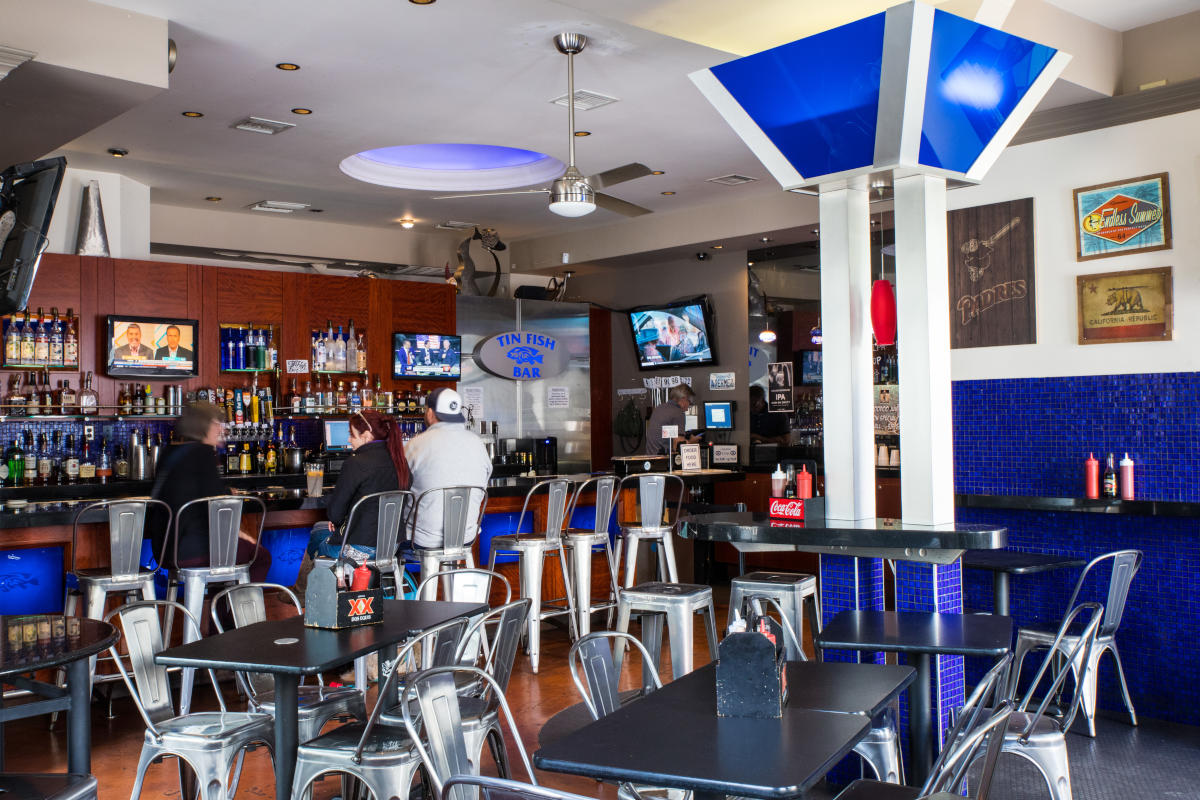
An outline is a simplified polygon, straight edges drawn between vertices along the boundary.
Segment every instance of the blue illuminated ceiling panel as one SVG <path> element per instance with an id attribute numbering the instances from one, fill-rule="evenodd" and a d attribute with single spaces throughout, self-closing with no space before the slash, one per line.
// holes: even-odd
<path id="1" fill-rule="evenodd" d="M 803 176 L 826 175 L 870 166 L 874 156 L 885 14 L 881 13 L 826 32 L 711 68 L 714 76 L 796 170 Z"/>
<path id="2" fill-rule="evenodd" d="M 935 11 L 919 159 L 921 165 L 961 173 L 968 171 L 1056 53 L 1055 49 L 1029 41 L 942 11 Z"/>

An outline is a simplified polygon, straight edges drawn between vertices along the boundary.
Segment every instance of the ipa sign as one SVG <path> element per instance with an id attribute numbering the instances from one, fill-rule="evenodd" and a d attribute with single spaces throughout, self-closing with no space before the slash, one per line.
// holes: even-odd
<path id="1" fill-rule="evenodd" d="M 476 361 L 487 371 L 495 375 L 512 380 L 535 380 L 556 376 L 566 370 L 569 359 L 565 346 L 553 337 L 532 331 L 510 331 L 497 334 L 482 341 L 475 353 Z"/>

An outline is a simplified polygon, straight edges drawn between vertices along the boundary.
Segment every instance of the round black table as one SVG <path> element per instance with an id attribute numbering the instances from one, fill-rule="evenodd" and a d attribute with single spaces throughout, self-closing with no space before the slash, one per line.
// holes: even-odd
<path id="1" fill-rule="evenodd" d="M 962 557 L 962 566 L 966 568 L 990 571 L 993 575 L 993 591 L 994 613 L 1003 616 L 1010 616 L 1009 593 L 1009 576 L 1030 574 L 1061 569 L 1080 567 L 1087 563 L 1085 559 L 1071 556 L 1036 552 L 1022 552 L 1010 550 L 967 550 Z"/>
<path id="2" fill-rule="evenodd" d="M 7 708 L 0 708 L 0 727 L 7 721 L 60 711 L 68 711 L 68 772 L 75 774 L 90 774 L 90 657 L 111 646 L 119 639 L 116 629 L 104 621 L 58 615 L 7 616 L 0 616 L 0 683 L 27 690 L 45 699 Z M 30 672 L 65 666 L 67 677 L 66 689 L 34 679 Z M 0 770 L 3 770 L 3 735 L 0 729 Z"/>

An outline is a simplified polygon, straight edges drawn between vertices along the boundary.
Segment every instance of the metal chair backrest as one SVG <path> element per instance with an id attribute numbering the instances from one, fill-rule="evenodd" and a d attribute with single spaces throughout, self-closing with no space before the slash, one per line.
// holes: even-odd
<path id="1" fill-rule="evenodd" d="M 956 791 L 974 760 L 974 754 L 983 741 L 983 737 L 975 737 L 975 732 L 990 728 L 1000 710 L 1005 710 L 1004 719 L 1007 720 L 1013 709 L 1013 704 L 1003 698 L 1012 661 L 1012 653 L 1006 653 L 989 669 L 957 712 L 954 723 L 945 739 L 947 743 L 932 767 L 922 791 L 922 796 L 940 791 Z M 984 798 L 1000 750 L 996 742 L 990 742 L 979 797 Z M 995 739 L 1002 740 L 1003 730 Z"/>
<path id="2" fill-rule="evenodd" d="M 989 709 L 986 719 L 961 735 L 948 738 L 948 742 L 920 793 L 920 798 L 961 796 L 961 787 L 980 748 L 986 746 L 983 766 L 974 800 L 987 800 L 997 760 L 1002 750 L 1005 732 L 1013 710 L 1012 702 L 1006 700 L 993 710 Z"/>
<path id="3" fill-rule="evenodd" d="M 643 663 L 643 693 L 663 687 L 649 652 L 639 639 L 628 634 L 616 631 L 597 631 L 584 636 L 571 646 L 568 656 L 568 665 L 575 685 L 593 719 L 598 719 L 615 711 L 620 707 L 619 684 L 620 675 L 616 670 L 610 642 L 617 641 L 631 643 L 639 650 Z M 580 677 L 582 671 L 587 684 Z"/>
<path id="4" fill-rule="evenodd" d="M 571 482 L 564 478 L 552 478 L 536 482 L 527 493 L 514 532 L 521 531 L 532 499 L 544 489 L 547 496 L 546 519 L 544 534 L 547 540 L 554 540 L 560 537 L 565 525 L 568 506 L 571 496 L 570 488 Z"/>
<path id="5" fill-rule="evenodd" d="M 220 495 L 195 499 L 181 505 L 175 517 L 173 564 L 178 566 L 178 546 L 180 535 L 180 524 L 189 509 L 203 504 L 206 508 L 209 545 L 209 569 L 217 569 L 250 565 L 257 557 L 266 514 L 265 504 L 259 497 L 244 495 Z M 243 564 L 237 563 L 237 549 L 245 503 L 258 505 L 258 516 L 257 531 L 254 537 L 254 550 L 249 560 Z M 164 553 L 160 563 L 166 562 Z"/>
<path id="6" fill-rule="evenodd" d="M 77 557 L 79 550 L 78 535 L 81 518 L 90 511 L 107 509 L 109 532 L 110 576 L 115 579 L 134 579 L 140 571 L 140 559 L 147 515 L 151 506 L 163 509 L 166 514 L 165 530 L 169 532 L 171 528 L 172 513 L 169 505 L 163 501 L 155 499 L 120 499 L 95 502 L 81 508 L 74 517 L 72 536 L 72 572 L 77 572 Z"/>
<path id="7" fill-rule="evenodd" d="M 542 786 L 507 779 L 473 775 L 456 775 L 446 781 L 443 787 L 440 800 L 457 800 L 464 796 L 464 790 L 469 791 L 468 797 L 478 796 L 478 800 L 593 800 L 592 798 Z"/>
<path id="8" fill-rule="evenodd" d="M 351 508 L 343 528 L 341 548 L 344 548 L 349 535 L 359 515 L 369 513 L 368 503 L 377 503 L 376 530 L 376 556 L 374 562 L 378 569 L 387 569 L 393 565 L 403 522 L 409 516 L 412 505 L 415 501 L 415 494 L 406 490 L 391 490 L 363 495 Z"/>
<path id="9" fill-rule="evenodd" d="M 477 656 L 481 649 L 484 655 L 481 667 L 493 677 L 501 691 L 506 691 L 511 677 L 519 642 L 530 610 L 531 598 L 521 598 L 516 601 L 494 608 L 472 622 L 463 639 L 456 662 L 462 666 L 474 666 Z M 473 643 L 477 641 L 483 644 L 482 648 Z M 493 629 L 488 633 L 489 626 Z"/>
<path id="10" fill-rule="evenodd" d="M 127 656 L 133 673 L 132 680 L 118 652 L 116 644 L 108 649 L 132 698 L 148 728 L 158 739 L 162 736 L 156 724 L 176 716 L 166 667 L 155 663 L 155 656 L 164 649 L 164 633 L 168 642 L 173 631 L 164 629 L 158 612 L 161 607 L 178 613 L 184 625 L 189 625 L 196 638 L 201 637 L 198 622 L 184 606 L 176 602 L 155 600 L 128 603 L 107 614 L 104 620 L 117 626 L 128 652 Z M 212 670 L 208 670 L 221 711 L 227 710 Z"/>
<path id="11" fill-rule="evenodd" d="M 1107 597 L 1104 604 L 1104 618 L 1098 631 L 1098 637 L 1112 636 L 1120 626 L 1131 584 L 1141 565 L 1143 558 L 1142 551 L 1131 549 L 1106 553 L 1093 559 L 1084 568 L 1075 586 L 1066 608 L 1074 609 L 1089 572 L 1106 560 L 1112 560 Z"/>
<path id="12" fill-rule="evenodd" d="M 619 486 L 618 519 L 622 521 L 628 519 L 625 507 L 626 488 L 636 483 L 638 498 L 638 526 L 644 528 L 660 528 L 673 525 L 677 523 L 684 496 L 685 486 L 683 479 L 677 475 L 666 473 L 642 473 L 623 476 Z M 677 496 L 672 508 L 667 506 L 668 484 L 677 486 Z M 670 522 L 663 524 L 664 510 L 669 514 Z"/>
<path id="13" fill-rule="evenodd" d="M 424 597 L 423 592 L 430 583 L 446 578 L 449 589 L 448 594 L 442 598 L 450 602 L 490 603 L 492 581 L 499 581 L 503 587 L 505 597 L 503 604 L 511 603 L 512 593 L 510 582 L 500 573 L 480 568 L 460 568 L 443 570 L 422 578 L 416 590 L 416 598 Z"/>
<path id="14" fill-rule="evenodd" d="M 236 629 L 267 620 L 265 596 L 267 591 L 274 591 L 286 596 L 291 602 L 298 615 L 303 613 L 301 604 L 294 592 L 288 587 L 271 583 L 249 583 L 234 585 L 222 590 L 212 598 L 210 611 L 211 619 L 218 634 L 224 632 L 220 612 L 223 601 L 228 608 Z M 260 692 L 267 692 L 273 689 L 274 680 L 272 675 L 265 673 L 247 673 L 235 671 L 235 677 L 248 696 L 255 699 Z"/>
<path id="15" fill-rule="evenodd" d="M 592 533 L 607 533 L 616 504 L 618 480 L 616 475 L 609 473 L 592 476 L 578 485 L 570 503 L 570 509 L 566 516 L 568 526 L 574 516 L 575 511 L 581 497 L 589 491 L 594 491 L 594 499 L 595 517 Z"/>
<path id="16" fill-rule="evenodd" d="M 425 498 L 429 498 L 429 503 L 437 503 L 439 495 L 442 503 L 442 521 L 443 541 L 442 550 L 460 550 L 465 547 L 467 526 L 470 524 L 472 503 L 478 498 L 478 511 L 476 515 L 476 526 L 480 523 L 487 504 L 488 494 L 486 488 L 475 486 L 453 486 L 433 488 L 422 492 L 416 501 L 409 525 L 409 536 L 411 540 L 422 507 L 428 508 Z"/>
<path id="17" fill-rule="evenodd" d="M 1069 730 L 1083 698 L 1082 684 L 1099 628 L 1104 616 L 1104 608 L 1098 603 L 1084 603 L 1075 607 L 1065 616 L 1044 660 L 1022 700 L 1016 707 L 1017 711 L 1025 712 L 1032 701 L 1034 693 L 1042 679 L 1051 668 L 1057 665 L 1057 671 L 1041 703 L 1031 717 L 1020 738 L 1025 742 L 1065 684 L 1067 676 L 1072 673 L 1072 664 L 1077 668 L 1077 674 L 1072 699 L 1063 714 L 1054 720 L 1063 733 Z M 1085 611 L 1090 612 L 1091 616 L 1074 646 L 1063 660 L 1060 651 L 1061 643 L 1076 619 Z"/>
<path id="18" fill-rule="evenodd" d="M 537 784 L 535 774 L 505 696 L 495 679 L 482 670 L 474 667 L 440 667 L 421 672 L 411 678 L 404 688 L 400 704 L 406 730 L 420 756 L 429 777 L 440 795 L 446 782 L 453 777 L 473 772 L 462 729 L 455 676 L 460 675 L 483 684 L 486 692 L 493 693 L 495 702 L 507 721 L 512 742 L 518 752 L 531 783 Z M 445 796 L 452 800 L 474 800 L 473 793 L 464 786 Z M 419 732 L 414 718 L 413 697 L 420 712 L 420 724 L 424 731 L 424 738 Z"/>

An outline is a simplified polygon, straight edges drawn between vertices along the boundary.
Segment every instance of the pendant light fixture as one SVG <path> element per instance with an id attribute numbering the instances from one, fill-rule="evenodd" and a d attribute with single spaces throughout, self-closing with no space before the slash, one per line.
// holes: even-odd
<path id="1" fill-rule="evenodd" d="M 881 247 L 880 257 L 881 265 L 880 279 L 873 282 L 870 307 L 872 324 L 876 345 L 881 346 L 894 345 L 896 340 L 896 320 L 897 316 L 895 295 L 891 283 L 884 278 L 884 254 Z M 882 211 L 879 215 L 879 233 L 881 245 L 883 240 L 882 219 Z"/>

